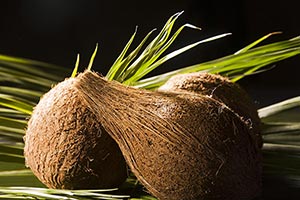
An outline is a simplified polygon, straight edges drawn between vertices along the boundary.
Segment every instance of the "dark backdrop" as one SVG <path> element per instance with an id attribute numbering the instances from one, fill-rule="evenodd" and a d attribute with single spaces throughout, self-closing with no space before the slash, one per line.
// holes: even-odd
<path id="1" fill-rule="evenodd" d="M 73 69 L 77 53 L 81 53 L 81 64 L 82 68 L 87 64 L 96 44 L 99 43 L 99 50 L 94 65 L 94 69 L 104 74 L 125 45 L 137 25 L 139 26 L 135 45 L 147 33 L 154 28 L 160 29 L 171 15 L 179 11 L 185 11 L 176 24 L 181 25 L 185 23 L 191 23 L 202 28 L 203 31 L 185 30 L 174 44 L 171 49 L 175 49 L 192 42 L 211 36 L 227 32 L 233 32 L 232 36 L 207 44 L 198 47 L 180 56 L 154 72 L 158 73 L 224 56 L 232 53 L 262 36 L 273 31 L 280 31 L 284 33 L 273 37 L 266 42 L 273 42 L 294 37 L 300 34 L 299 0 L 272 1 L 268 0 L 245 0 L 219 1 L 183 0 L 164 1 L 160 0 L 144 1 L 133 0 L 129 1 L 71 0 L 29 0 L 23 1 L 12 0 L 8 1 L 1 1 L 0 12 L 0 53 L 45 61 Z M 295 96 L 300 94 L 300 86 L 299 72 L 300 55 L 278 63 L 275 68 L 267 72 L 244 79 L 240 83 L 252 96 L 256 101 L 259 107 Z"/>

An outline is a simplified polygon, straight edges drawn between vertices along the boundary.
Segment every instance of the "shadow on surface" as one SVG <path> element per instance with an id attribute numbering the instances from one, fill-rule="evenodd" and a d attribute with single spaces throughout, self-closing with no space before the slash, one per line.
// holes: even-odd
<path id="1" fill-rule="evenodd" d="M 277 176 L 273 175 L 264 175 L 263 182 L 263 193 L 262 198 L 258 199 L 259 200 L 287 200 L 285 199 L 292 200 L 299 200 L 300 198 L 300 187 L 294 184 L 291 184 L 291 180 L 288 180 L 282 177 Z"/>

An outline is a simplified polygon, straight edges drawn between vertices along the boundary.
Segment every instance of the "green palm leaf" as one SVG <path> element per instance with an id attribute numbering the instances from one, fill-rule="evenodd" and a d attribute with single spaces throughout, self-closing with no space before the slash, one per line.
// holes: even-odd
<path id="1" fill-rule="evenodd" d="M 73 73 L 65 68 L 33 60 L 0 55 L 0 187 L 0 198 L 4 199 L 15 198 L 20 199 L 24 198 L 41 199 L 122 199 L 126 198 L 137 199 L 155 199 L 145 193 L 134 177 L 130 176 L 121 188 L 109 190 L 63 190 L 45 189 L 42 185 L 24 165 L 23 148 L 23 138 L 28 118 L 30 117 L 33 108 L 39 100 L 40 96 L 50 89 L 52 85 L 62 80 L 71 74 L 72 78 L 76 75 L 79 65 L 79 54 L 77 59 Z M 233 54 L 207 62 L 180 68 L 174 71 L 144 79 L 145 75 L 174 57 L 198 45 L 224 37 L 230 34 L 217 35 L 186 46 L 172 52 L 164 54 L 184 28 L 199 29 L 191 24 L 185 24 L 173 33 L 173 26 L 181 13 L 177 13 L 170 18 L 162 29 L 152 41 L 145 45 L 155 31 L 150 31 L 135 49 L 128 53 L 137 32 L 136 30 L 110 69 L 106 76 L 109 80 L 116 80 L 125 84 L 147 89 L 156 89 L 175 74 L 202 71 L 222 74 L 230 77 L 233 81 L 237 81 L 244 77 L 264 70 L 262 68 L 279 61 L 300 54 L 300 37 L 256 47 L 260 42 L 277 33 L 272 33 L 257 40 Z M 264 160 L 265 174 L 271 174 L 281 175 L 289 180 L 298 179 L 298 186 L 300 182 L 300 156 L 300 135 L 299 118 L 295 121 L 295 113 L 300 104 L 300 96 L 260 109 L 259 114 L 262 120 L 265 145 L 263 149 L 265 156 Z M 97 51 L 97 46 L 88 67 L 91 68 Z"/>

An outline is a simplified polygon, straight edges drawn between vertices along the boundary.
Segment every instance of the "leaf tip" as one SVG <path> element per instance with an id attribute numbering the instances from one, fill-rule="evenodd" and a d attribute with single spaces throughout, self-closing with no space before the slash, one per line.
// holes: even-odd
<path id="1" fill-rule="evenodd" d="M 89 66 L 88 64 L 87 70 L 89 70 L 90 71 L 92 67 L 95 57 L 97 53 L 98 47 L 98 43 L 96 43 L 96 46 L 94 51 L 90 59 Z"/>
<path id="2" fill-rule="evenodd" d="M 77 57 L 74 69 L 71 75 L 71 78 L 74 78 L 76 75 L 78 70 L 80 59 L 80 55 L 78 52 Z"/>

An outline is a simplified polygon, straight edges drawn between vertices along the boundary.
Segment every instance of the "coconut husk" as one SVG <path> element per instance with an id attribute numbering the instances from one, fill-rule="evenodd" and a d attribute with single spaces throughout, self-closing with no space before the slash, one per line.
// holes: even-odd
<path id="1" fill-rule="evenodd" d="M 97 188 L 114 188 L 120 186 L 125 180 L 127 176 L 127 169 L 125 161 L 119 148 L 115 142 L 107 133 L 102 126 L 96 119 L 96 117 L 89 107 L 85 105 L 74 85 L 74 79 L 70 78 L 57 85 L 44 95 L 34 110 L 32 115 L 28 123 L 28 127 L 26 131 L 24 153 L 26 164 L 38 178 L 43 183 L 50 188 L 74 189 Z"/>
<path id="2" fill-rule="evenodd" d="M 220 199 L 231 200 L 252 199 L 261 193 L 261 155 L 252 138 L 252 130 L 239 116 L 224 104 L 207 96 L 200 95 L 153 92 L 127 87 L 116 82 L 109 81 L 95 73 L 87 71 L 77 77 L 75 85 L 79 96 L 95 115 L 104 128 L 118 144 L 129 166 L 138 179 L 148 190 L 152 194 L 160 199 L 177 200 Z"/>
<path id="3" fill-rule="evenodd" d="M 199 94 L 206 95 L 223 103 L 239 115 L 253 130 L 253 139 L 256 141 L 258 148 L 261 148 L 263 143 L 260 129 L 261 125 L 260 119 L 258 115 L 257 108 L 253 101 L 250 97 L 246 91 L 237 84 L 232 82 L 227 78 L 220 75 L 213 74 L 201 72 L 197 72 L 193 73 L 185 74 L 180 74 L 176 75 L 171 78 L 163 85 L 157 91 L 174 92 L 193 92 Z"/>

